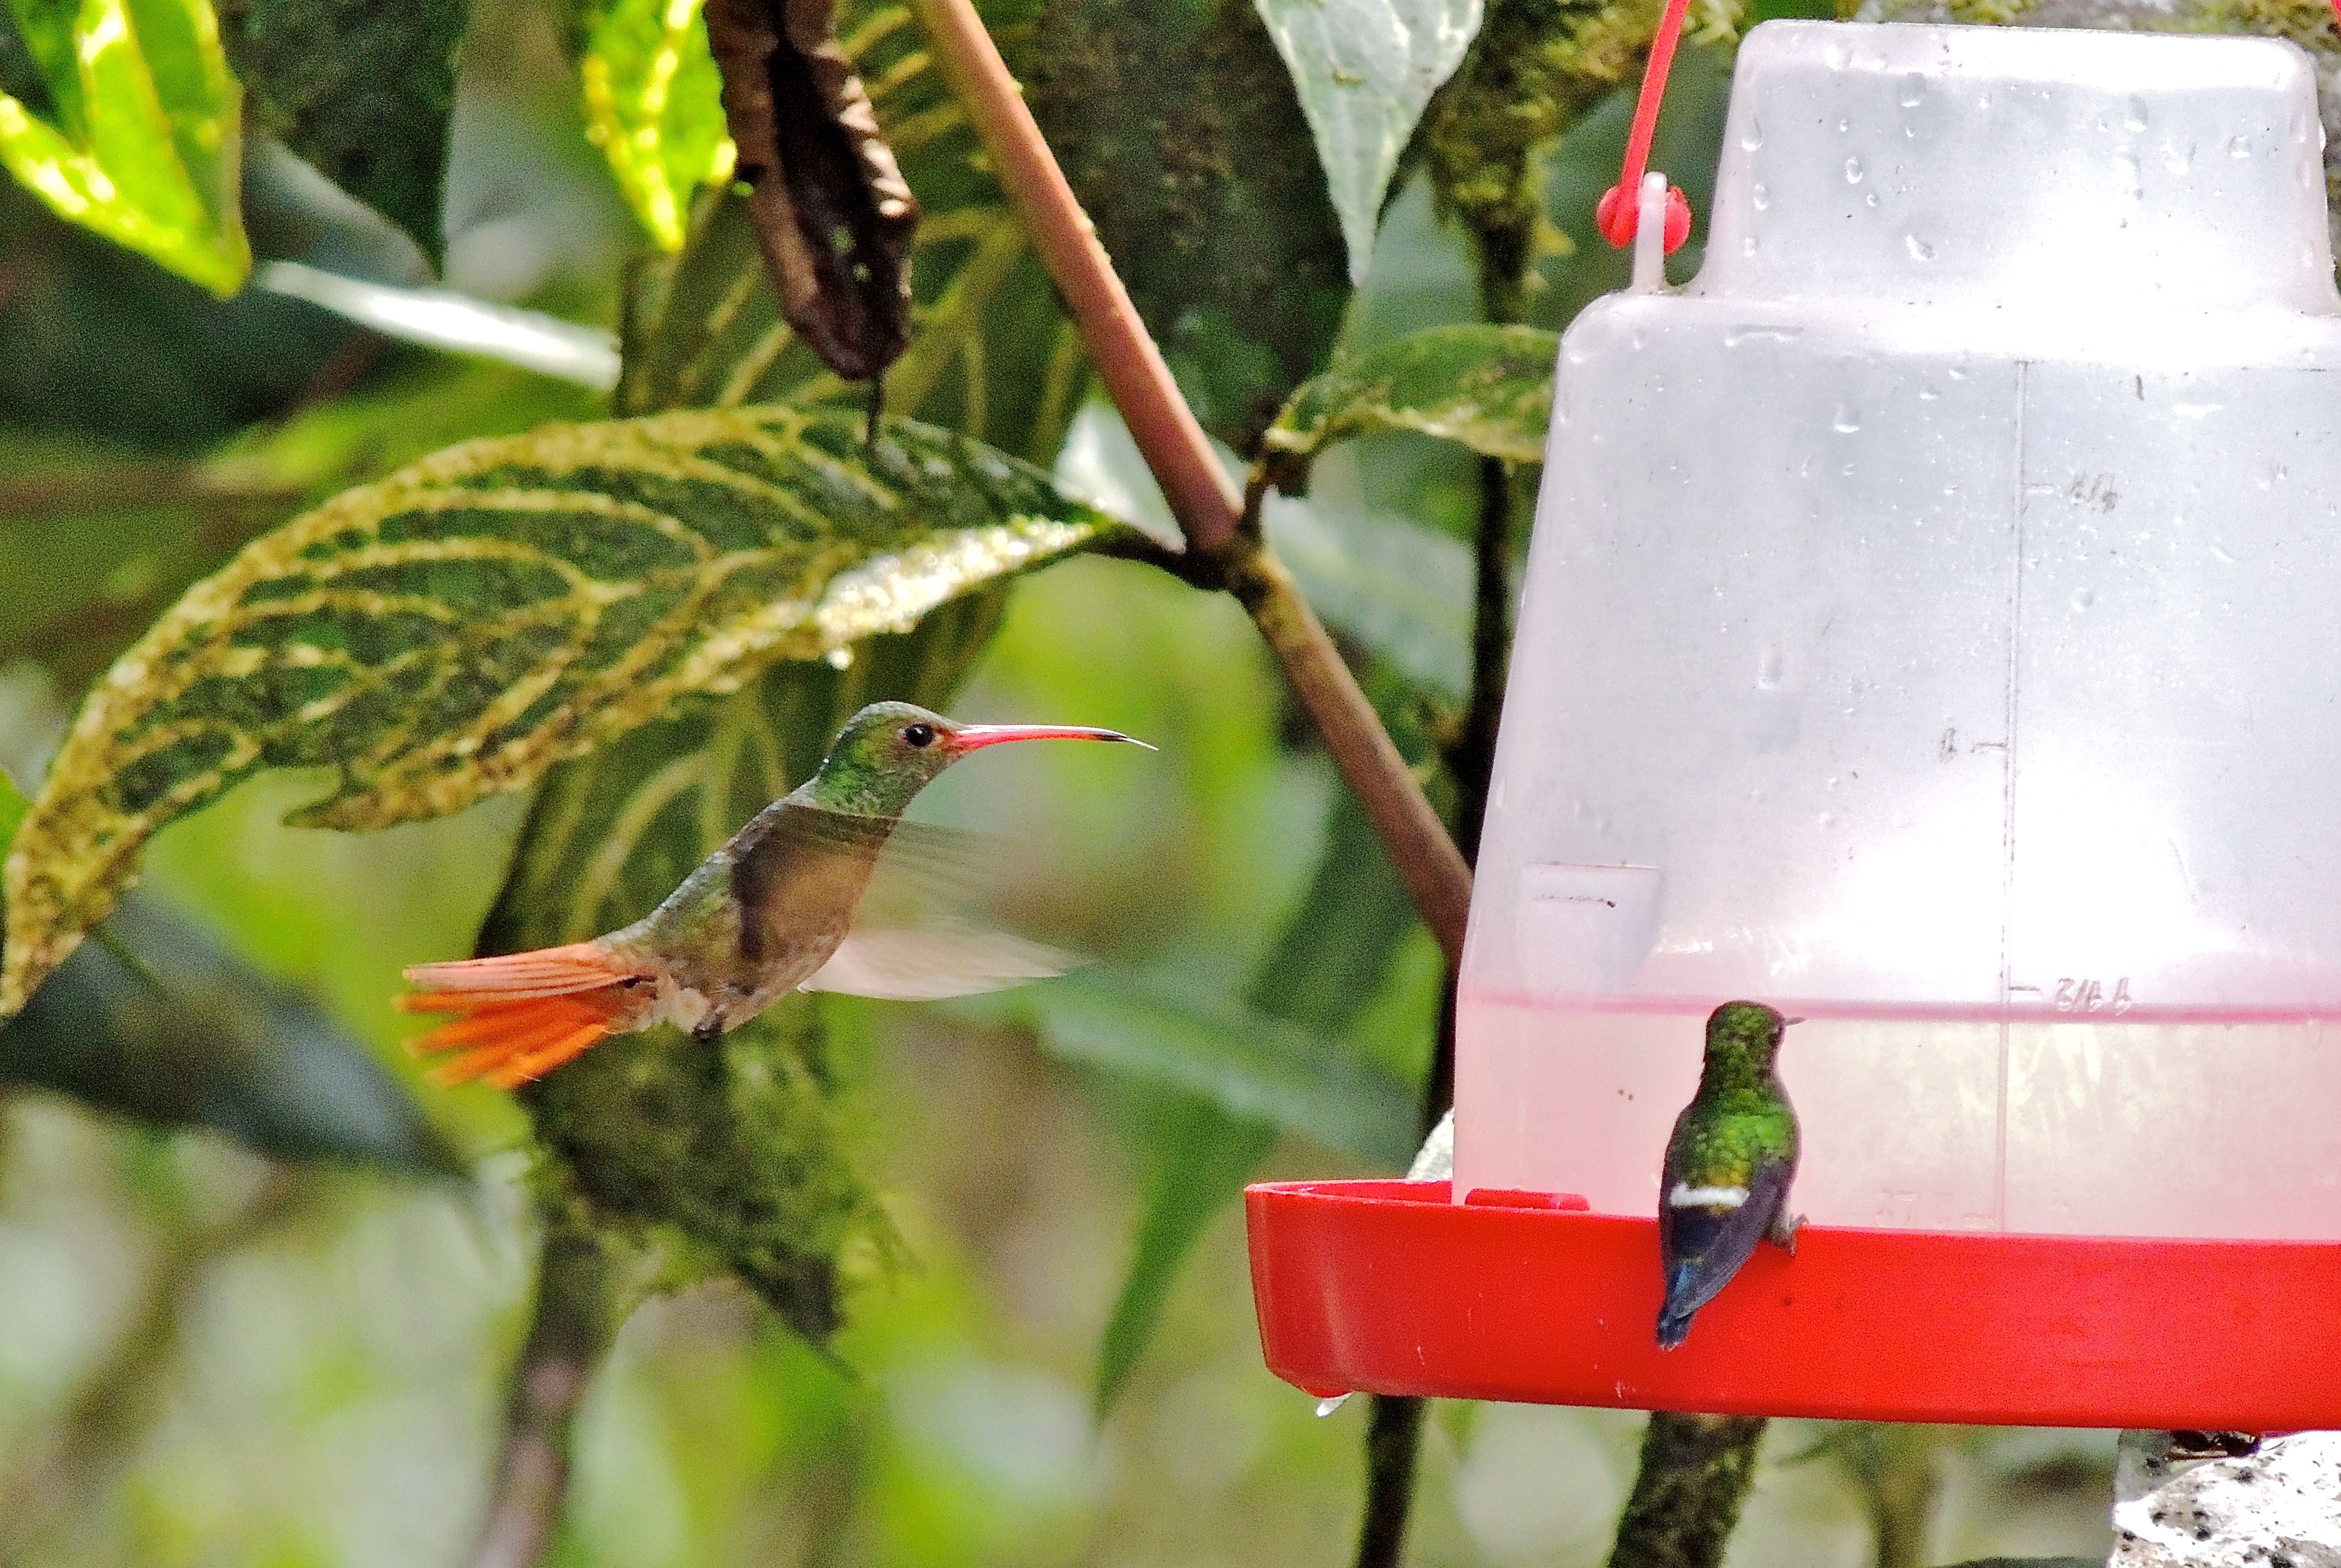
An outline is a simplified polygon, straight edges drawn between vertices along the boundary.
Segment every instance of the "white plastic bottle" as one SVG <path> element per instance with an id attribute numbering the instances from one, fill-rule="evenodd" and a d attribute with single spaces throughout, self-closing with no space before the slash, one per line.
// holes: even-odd
<path id="1" fill-rule="evenodd" d="M 1704 269 L 1687 289 L 1599 300 L 1569 331 L 1466 952 L 1458 1077 L 1457 1186 L 1578 1191 L 1599 1212 L 1651 1214 L 1666 1130 L 1694 1087 L 1707 1009 L 1742 996 L 1798 1012 L 1781 1065 L 1807 1135 L 1794 1205 L 1816 1223 L 2121 1235 L 2341 1238 L 2341 302 L 2334 288 L 2313 70 L 2299 49 L 2270 40 L 1772 22 L 1742 46 Z"/>

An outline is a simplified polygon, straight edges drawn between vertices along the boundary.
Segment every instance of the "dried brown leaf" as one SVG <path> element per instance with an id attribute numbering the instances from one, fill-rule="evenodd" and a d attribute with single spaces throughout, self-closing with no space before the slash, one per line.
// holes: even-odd
<path id="1" fill-rule="evenodd" d="M 868 94 L 833 30 L 833 0 L 709 0 L 705 12 L 711 45 L 723 79 L 723 103 L 762 253 L 792 325 L 838 374 L 855 380 L 875 379 L 908 344 L 911 302 L 908 263 L 920 211 L 876 117 Z"/>

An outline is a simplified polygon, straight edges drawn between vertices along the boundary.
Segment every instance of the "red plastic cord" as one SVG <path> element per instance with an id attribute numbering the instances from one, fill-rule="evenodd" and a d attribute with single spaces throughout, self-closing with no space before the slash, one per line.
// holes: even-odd
<path id="1" fill-rule="evenodd" d="M 1624 248 L 1632 243 L 1638 225 L 1639 191 L 1645 173 L 1667 80 L 1689 0 L 1669 0 L 1652 41 L 1619 184 L 1600 197 L 1596 214 L 1598 227 L 1614 247 Z M 1679 187 L 1670 185 L 1667 194 L 1664 248 L 1669 254 L 1687 242 L 1692 223 L 1689 200 Z M 2333 0 L 2337 18 L 2341 18 L 2341 0 Z"/>
<path id="2" fill-rule="evenodd" d="M 2336 19 L 2336 26 L 2341 26 L 2341 0 L 2333 0 L 2333 7 Z"/>

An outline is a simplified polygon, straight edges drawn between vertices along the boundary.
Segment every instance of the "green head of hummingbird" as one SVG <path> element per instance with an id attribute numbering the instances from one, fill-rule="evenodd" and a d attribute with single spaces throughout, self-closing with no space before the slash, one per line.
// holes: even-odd
<path id="1" fill-rule="evenodd" d="M 1695 1314 L 1722 1290 L 1764 1238 L 1791 1250 L 1798 1219 L 1788 1213 L 1786 1203 L 1799 1156 L 1799 1131 L 1793 1109 L 1774 1066 L 1788 1018 L 1761 1002 L 1732 1001 L 1716 1008 L 1708 1019 L 1703 1068 L 1697 1094 L 1675 1123 L 1662 1170 L 1659 1225 L 1664 1300 L 1657 1323 L 1657 1344 L 1669 1350 L 1682 1343 Z"/>
<path id="2" fill-rule="evenodd" d="M 745 1021 L 792 989 L 826 989 L 898 998 L 966 995 L 1063 971 L 1065 956 L 1011 938 L 957 931 L 858 929 L 853 921 L 878 856 L 917 793 L 951 763 L 984 747 L 1028 739 L 1072 739 L 1145 744 L 1116 731 L 1079 726 L 965 726 L 906 702 L 877 702 L 848 720 L 811 779 L 757 814 L 642 920 L 589 941 L 513 955 L 413 966 L 403 972 L 416 991 L 397 999 L 403 1009 L 458 1015 L 410 1044 L 418 1054 L 460 1052 L 433 1075 L 443 1084 L 480 1077 L 506 1087 L 543 1076 L 606 1036 L 672 1022 L 708 1039 Z"/>

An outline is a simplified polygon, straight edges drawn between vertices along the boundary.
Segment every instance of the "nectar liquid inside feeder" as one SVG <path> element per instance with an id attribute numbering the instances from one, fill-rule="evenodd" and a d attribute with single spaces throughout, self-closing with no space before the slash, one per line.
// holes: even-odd
<path id="1" fill-rule="evenodd" d="M 1704 264 L 1692 284 L 1600 299 L 1568 332 L 1460 982 L 1454 1186 L 1310 1183 L 1250 1194 L 1256 1283 L 1270 1365 L 1302 1385 L 1744 1412 L 2171 1427 L 2341 1427 L 2341 341 L 2312 67 L 2296 47 L 2270 40 L 1771 22 L 1741 47 Z M 1805 1134 L 1792 1206 L 1810 1222 L 1793 1259 L 1765 1247 L 1669 1355 L 1653 1347 L 1659 1160 L 1698 1074 L 1704 1015 L 1742 996 L 1800 1015 L 1779 1059 Z"/>

